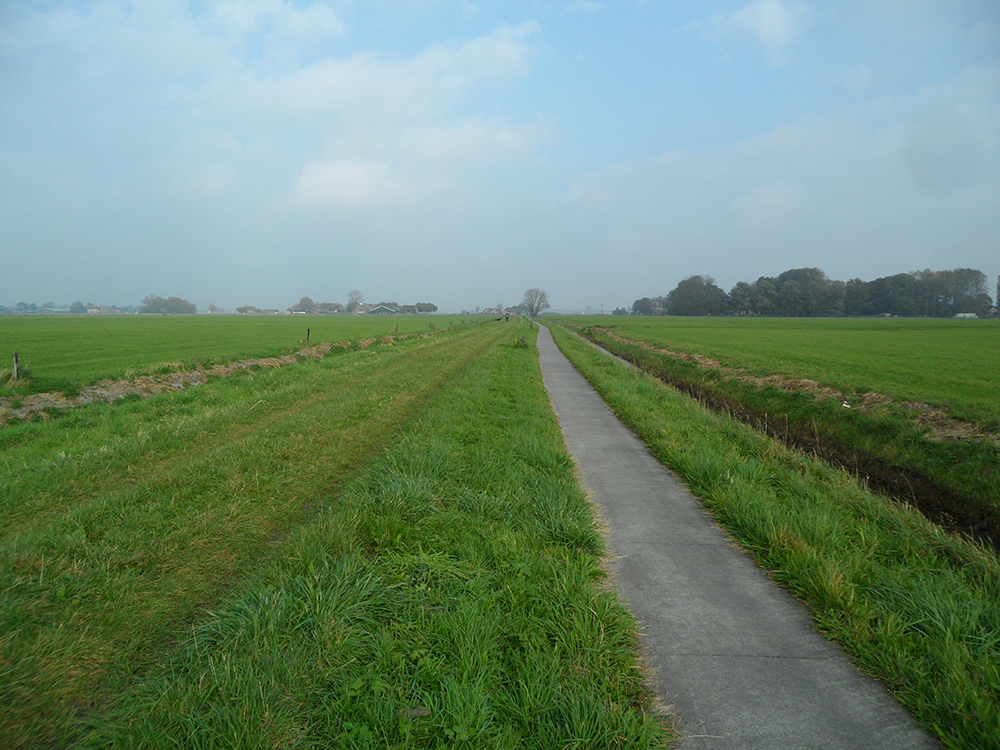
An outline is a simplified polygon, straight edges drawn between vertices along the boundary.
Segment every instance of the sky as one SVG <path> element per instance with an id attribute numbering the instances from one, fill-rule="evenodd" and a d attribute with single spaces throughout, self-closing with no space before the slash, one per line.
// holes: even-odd
<path id="1" fill-rule="evenodd" d="M 553 309 L 609 311 L 644 296 L 665 295 L 688 275 L 712 276 L 722 289 L 794 268 L 819 267 L 832 279 L 873 278 L 923 269 L 978 268 L 988 276 L 991 297 L 1000 268 L 1000 4 L 994 0 L 525 0 L 248 0 L 237 2 L 152 0 L 75 2 L 0 1 L 0 304 L 84 301 L 125 307 L 151 294 L 231 309 L 243 304 L 284 309 L 302 298 L 345 302 L 355 288 L 369 301 L 433 302 L 444 312 L 520 303 L 527 288 L 545 289 Z"/>

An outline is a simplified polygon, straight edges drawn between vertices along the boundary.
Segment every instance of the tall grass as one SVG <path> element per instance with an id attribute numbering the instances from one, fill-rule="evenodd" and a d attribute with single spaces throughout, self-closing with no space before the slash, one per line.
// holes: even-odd
<path id="1" fill-rule="evenodd" d="M 861 669 L 885 683 L 928 729 L 950 748 L 1000 748 L 1000 563 L 995 552 L 945 532 L 911 509 L 870 493 L 850 475 L 787 448 L 739 422 L 711 412 L 656 379 L 619 363 L 558 326 L 552 327 L 557 344 L 598 391 L 618 416 L 645 441 L 654 455 L 681 478 L 740 545 L 751 553 L 770 574 L 809 606 L 818 628 L 842 645 Z"/>

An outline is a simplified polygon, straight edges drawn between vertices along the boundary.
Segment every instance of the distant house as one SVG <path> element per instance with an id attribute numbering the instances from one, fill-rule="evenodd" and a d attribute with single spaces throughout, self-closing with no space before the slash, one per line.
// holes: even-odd
<path id="1" fill-rule="evenodd" d="M 375 315 L 393 315 L 399 312 L 397 309 L 384 305 L 379 305 L 374 307 L 369 310 L 368 314 Z"/>

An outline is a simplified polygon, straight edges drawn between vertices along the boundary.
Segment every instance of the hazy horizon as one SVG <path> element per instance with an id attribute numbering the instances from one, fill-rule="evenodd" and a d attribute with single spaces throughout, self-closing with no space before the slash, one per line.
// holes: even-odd
<path id="1" fill-rule="evenodd" d="M 368 301 L 433 302 L 443 312 L 520 303 L 527 287 L 545 288 L 554 310 L 609 310 L 667 292 L 693 273 L 712 276 L 722 289 L 794 268 L 819 267 L 832 279 L 874 278 L 921 269 L 979 268 L 993 285 L 1000 268 L 1000 4 L 989 0 L 848 2 L 776 0 L 665 3 L 654 0 L 523 2 L 425 0 L 196 2 L 101 2 L 4 3 L 0 12 L 0 304 L 88 301 L 133 306 L 148 294 L 184 297 L 199 306 L 285 308 L 307 295 L 317 302 L 345 302 L 349 289 L 361 289 Z"/>

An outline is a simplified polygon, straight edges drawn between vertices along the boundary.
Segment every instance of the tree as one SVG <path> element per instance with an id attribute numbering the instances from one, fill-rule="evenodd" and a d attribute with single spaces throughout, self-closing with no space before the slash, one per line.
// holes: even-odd
<path id="1" fill-rule="evenodd" d="M 987 285 L 987 277 L 978 269 L 959 268 L 948 272 L 943 272 L 947 277 L 946 293 L 951 299 L 952 307 L 951 314 L 977 312 L 981 309 L 983 297 L 986 293 Z"/>
<path id="2" fill-rule="evenodd" d="M 634 301 L 632 308 L 632 313 L 635 315 L 654 315 L 656 312 L 656 304 L 652 298 L 644 297 Z"/>
<path id="3" fill-rule="evenodd" d="M 629 313 L 627 309 L 623 307 L 613 309 L 612 315 L 617 316 L 627 316 Z"/>
<path id="4" fill-rule="evenodd" d="M 869 306 L 870 314 L 878 315 L 911 316 L 918 314 L 918 282 L 913 274 L 902 273 L 891 276 L 877 278 L 869 284 Z"/>
<path id="5" fill-rule="evenodd" d="M 546 291 L 536 288 L 530 288 L 524 294 L 524 299 L 522 303 L 530 317 L 536 317 L 544 310 L 550 308 Z"/>
<path id="6" fill-rule="evenodd" d="M 84 314 L 88 311 L 86 307 L 81 301 L 74 301 L 71 305 L 68 312 L 75 314 Z"/>
<path id="7" fill-rule="evenodd" d="M 670 315 L 690 316 L 723 315 L 729 312 L 730 303 L 728 295 L 716 285 L 714 279 L 710 276 L 695 275 L 687 278 L 680 282 L 675 289 L 667 295 L 666 304 L 666 312 Z"/>
<path id="8" fill-rule="evenodd" d="M 299 302 L 292 306 L 290 310 L 294 312 L 300 312 L 311 313 L 315 311 L 316 305 L 311 298 L 306 296 L 301 298 Z"/>
<path id="9" fill-rule="evenodd" d="M 817 268 L 800 268 L 786 271 L 779 275 L 775 281 L 779 316 L 806 316 L 810 317 L 843 315 L 845 290 L 842 284 L 832 282 L 823 271 Z"/>
<path id="10" fill-rule="evenodd" d="M 346 311 L 350 313 L 354 311 L 359 306 L 364 303 L 364 294 L 359 290 L 355 289 L 350 291 L 348 294 L 348 300 L 346 306 Z"/>
<path id="11" fill-rule="evenodd" d="M 422 303 L 418 302 L 415 306 L 416 312 L 421 313 L 431 313 L 435 312 L 439 309 L 435 304 L 431 303 Z"/>
<path id="12" fill-rule="evenodd" d="M 141 313 L 172 314 L 194 314 L 197 310 L 196 306 L 188 300 L 177 297 L 170 297 L 166 299 L 152 295 L 148 295 L 142 301 L 139 311 Z"/>
<path id="13" fill-rule="evenodd" d="M 746 282 L 740 281 L 730 290 L 729 295 L 732 307 L 735 313 L 740 316 L 748 316 L 754 314 L 753 305 L 753 299 L 754 287 Z"/>
<path id="14" fill-rule="evenodd" d="M 869 283 L 863 281 L 859 278 L 853 278 L 845 284 L 844 314 L 848 316 L 857 316 L 869 314 Z"/>

